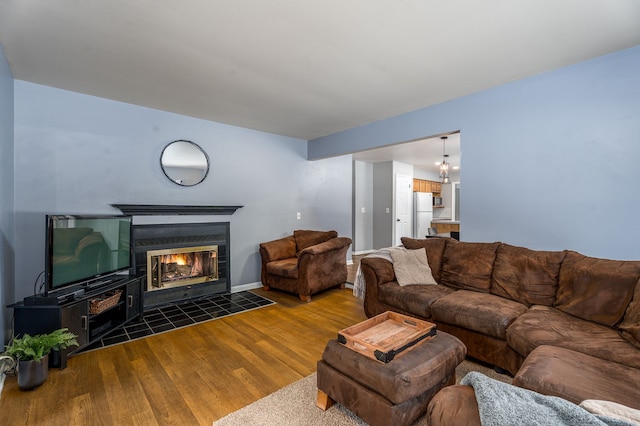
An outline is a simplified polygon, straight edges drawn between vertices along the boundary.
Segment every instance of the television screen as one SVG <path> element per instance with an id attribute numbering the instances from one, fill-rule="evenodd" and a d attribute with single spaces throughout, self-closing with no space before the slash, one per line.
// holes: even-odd
<path id="1" fill-rule="evenodd" d="M 45 264 L 47 291 L 52 291 L 75 284 L 87 284 L 101 277 L 131 268 L 131 232 L 132 216 L 75 216 L 47 215 L 47 250 Z"/>

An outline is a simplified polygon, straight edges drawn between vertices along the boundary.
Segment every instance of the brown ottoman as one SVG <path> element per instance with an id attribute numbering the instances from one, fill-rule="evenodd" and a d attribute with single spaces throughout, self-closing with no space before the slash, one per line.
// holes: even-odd
<path id="1" fill-rule="evenodd" d="M 317 366 L 318 406 L 325 409 L 335 400 L 372 426 L 385 425 L 410 425 L 426 411 L 427 404 L 436 393 L 444 387 L 455 383 L 455 369 L 466 357 L 466 347 L 458 338 L 443 332 L 438 332 L 434 338 L 417 345 L 387 364 L 371 359 L 333 340 L 329 341 Z"/>
<path id="2" fill-rule="evenodd" d="M 640 381 L 640 369 L 604 360 L 568 349 L 546 345 L 538 347 L 531 352 L 515 376 L 513 381 L 514 385 L 547 395 L 560 397 L 577 404 L 587 399 L 594 399 L 612 401 L 636 409 L 640 409 L 640 402 L 638 388 Z"/>

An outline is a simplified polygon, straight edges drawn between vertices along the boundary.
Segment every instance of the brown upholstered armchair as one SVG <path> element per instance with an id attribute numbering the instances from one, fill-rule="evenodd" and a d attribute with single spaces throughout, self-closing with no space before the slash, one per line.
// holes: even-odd
<path id="1" fill-rule="evenodd" d="M 294 234 L 280 239 L 260 244 L 259 249 L 262 260 L 261 279 L 265 290 L 272 288 L 278 289 L 298 294 L 301 300 L 307 302 L 311 301 L 311 295 L 338 285 L 344 287 L 347 277 L 346 253 L 352 241 L 345 237 L 339 237 L 336 231 L 295 230 Z"/>

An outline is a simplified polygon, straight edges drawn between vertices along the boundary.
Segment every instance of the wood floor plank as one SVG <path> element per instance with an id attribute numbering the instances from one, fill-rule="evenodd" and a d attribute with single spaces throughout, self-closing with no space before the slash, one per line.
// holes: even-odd
<path id="1" fill-rule="evenodd" d="M 30 392 L 19 392 L 16 377 L 7 377 L 0 400 L 0 414 L 3 424 L 38 425 L 74 425 L 78 424 L 109 425 L 117 424 L 156 425 L 200 424 L 210 426 L 212 422 L 313 372 L 328 340 L 336 338 L 337 332 L 365 319 L 361 301 L 353 297 L 350 289 L 333 289 L 313 296 L 311 303 L 301 302 L 297 296 L 275 291 L 254 290 L 258 294 L 274 300 L 277 304 L 110 347 L 76 355 L 70 358 L 66 370 L 51 369 L 44 385 Z"/>

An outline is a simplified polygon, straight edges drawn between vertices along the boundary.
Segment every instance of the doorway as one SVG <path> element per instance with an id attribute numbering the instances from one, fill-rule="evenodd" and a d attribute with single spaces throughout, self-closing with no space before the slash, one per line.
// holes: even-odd
<path id="1" fill-rule="evenodd" d="M 401 211 L 397 201 L 396 175 L 412 176 L 411 184 L 413 187 L 413 178 L 433 182 L 440 182 L 440 163 L 445 155 L 450 166 L 449 175 L 451 182 L 460 183 L 460 161 L 461 157 L 460 142 L 461 136 L 459 131 L 441 134 L 358 152 L 352 154 L 353 165 L 353 250 L 357 253 L 364 253 L 393 245 L 399 244 L 403 233 L 411 237 L 413 217 L 408 221 L 408 232 L 403 230 L 397 219 L 403 220 L 398 215 Z M 453 198 L 450 188 L 447 205 L 441 205 L 433 209 L 433 219 L 442 220 L 459 220 L 455 213 L 455 207 L 451 202 Z M 413 194 L 407 196 L 413 205 Z M 443 143 L 442 136 L 447 136 L 446 143 Z M 409 210 L 409 214 L 413 216 L 413 206 Z"/>
<path id="2" fill-rule="evenodd" d="M 412 237 L 412 207 L 413 179 L 411 176 L 396 174 L 395 179 L 396 183 L 395 188 L 396 197 L 395 198 L 395 219 L 396 223 L 395 230 L 395 245 L 398 246 L 402 245 L 401 238 L 404 237 Z"/>

